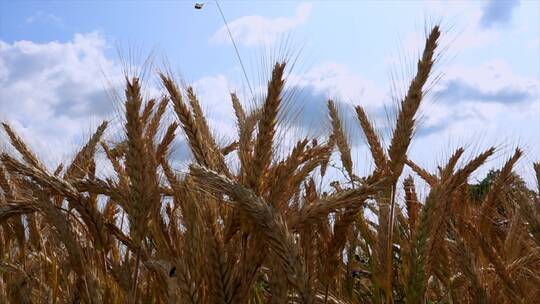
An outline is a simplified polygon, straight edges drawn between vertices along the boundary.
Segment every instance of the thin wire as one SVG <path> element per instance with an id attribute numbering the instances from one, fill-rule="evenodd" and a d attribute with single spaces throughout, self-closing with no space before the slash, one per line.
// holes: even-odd
<path id="1" fill-rule="evenodd" d="M 230 29 L 227 21 L 220 6 L 218 1 L 214 0 L 217 6 L 228 32 L 230 38 L 232 42 L 236 54 L 242 69 L 245 78 L 249 89 L 252 96 L 253 101 L 255 101 L 255 96 L 250 83 L 242 60 L 239 51 L 235 42 L 233 38 L 232 33 Z"/>

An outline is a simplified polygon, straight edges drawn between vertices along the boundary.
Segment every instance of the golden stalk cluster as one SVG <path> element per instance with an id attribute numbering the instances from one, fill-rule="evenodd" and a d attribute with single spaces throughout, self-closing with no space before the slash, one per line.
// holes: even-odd
<path id="1" fill-rule="evenodd" d="M 326 139 L 304 138 L 285 156 L 276 155 L 276 131 L 285 81 L 285 63 L 275 64 L 265 98 L 258 109 L 246 111 L 236 94 L 230 94 L 238 126 L 238 141 L 220 147 L 208 124 L 193 88 L 181 89 L 169 75 L 160 75 L 167 95 L 160 100 L 143 100 L 139 79 L 126 79 L 124 140 L 116 143 L 104 139 L 107 122 L 102 123 L 69 164 L 50 171 L 7 123 L 2 124 L 15 153 L 0 153 L 0 303 L 394 303 L 532 303 L 540 297 L 540 194 L 525 187 L 512 169 L 523 153 L 518 148 L 487 185 L 468 185 L 468 178 L 496 152 L 493 147 L 466 161 L 461 158 L 465 150 L 459 148 L 439 171 L 431 174 L 406 156 L 415 129 L 415 117 L 424 96 L 440 32 L 435 26 L 428 36 L 414 76 L 400 106 L 389 147 L 385 147 L 362 106 L 355 109 L 376 168 L 366 177 L 356 176 L 349 143 L 334 101 L 327 102 L 333 133 Z M 178 128 L 182 129 L 194 158 L 187 173 L 178 174 L 168 156 Z M 345 174 L 343 179 L 321 184 L 335 147 L 340 157 L 336 161 Z M 424 201 L 418 198 L 413 177 L 404 173 L 405 165 L 430 186 Z M 103 153 L 115 172 L 106 178 L 96 172 L 96 153 Z M 170 103 L 178 120 L 164 126 L 164 114 Z M 533 166 L 540 181 L 540 164 Z"/>

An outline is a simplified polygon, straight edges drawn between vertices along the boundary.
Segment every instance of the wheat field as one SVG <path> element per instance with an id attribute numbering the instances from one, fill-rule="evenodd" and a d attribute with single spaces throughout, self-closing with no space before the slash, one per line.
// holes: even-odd
<path id="1" fill-rule="evenodd" d="M 202 106 L 192 88 L 182 88 L 167 74 L 159 74 L 166 97 L 145 101 L 139 78 L 125 78 L 123 140 L 112 141 L 104 137 L 108 124 L 104 121 L 71 161 L 51 171 L 6 121 L 3 126 L 12 148 L 2 151 L 0 159 L 0 303 L 534 303 L 540 296 L 540 163 L 533 164 L 539 188 L 529 190 L 513 169 L 524 153 L 519 148 L 481 184 L 468 184 L 469 178 L 496 153 L 496 146 L 464 160 L 465 148 L 447 152 L 451 157 L 433 173 L 421 167 L 408 154 L 420 108 L 433 67 L 440 31 L 436 25 L 429 34 L 406 95 L 402 97 L 389 144 L 386 148 L 363 107 L 356 106 L 357 119 L 375 165 L 370 175 L 358 177 L 343 123 L 334 101 L 328 101 L 328 116 L 332 129 L 326 137 L 300 139 L 284 156 L 277 155 L 277 128 L 285 84 L 285 62 L 276 62 L 261 105 L 249 112 L 234 92 L 231 97 L 237 124 L 237 141 L 221 147 L 203 113 Z M 187 171 L 173 167 L 170 157 L 170 149 L 177 136 L 184 136 L 194 157 Z M 328 172 L 333 154 L 344 175 L 323 185 L 318 183 Z M 114 172 L 105 178 L 96 164 L 97 154 L 104 155 Z M 417 194 L 415 184 L 420 180 L 430 186 L 424 200 Z M 163 117 L 167 108 L 174 109 L 175 121 L 167 125 Z"/>

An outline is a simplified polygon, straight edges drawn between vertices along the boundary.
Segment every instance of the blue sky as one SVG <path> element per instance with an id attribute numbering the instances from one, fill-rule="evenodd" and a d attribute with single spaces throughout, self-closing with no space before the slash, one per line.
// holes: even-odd
<path id="1" fill-rule="evenodd" d="M 298 63 L 289 75 L 289 87 L 300 93 L 290 102 L 293 109 L 304 109 L 299 121 L 283 131 L 284 140 L 292 142 L 295 135 L 327 132 L 323 107 L 328 97 L 336 99 L 346 117 L 355 103 L 364 105 L 388 140 L 390 124 L 385 113 L 393 108 L 393 100 L 399 99 L 414 71 L 414 63 L 421 48 L 426 26 L 441 22 L 444 33 L 441 46 L 444 50 L 435 70 L 440 79 L 432 84 L 432 90 L 421 110 L 421 127 L 411 151 L 411 157 L 431 169 L 451 154 L 454 147 L 465 146 L 473 153 L 490 144 L 501 144 L 500 156 L 491 165 L 498 165 L 517 144 L 524 147 L 526 154 L 521 170 L 529 175 L 530 162 L 540 160 L 540 1 L 373 1 L 321 1 L 311 2 L 275 1 L 221 1 L 221 5 L 256 91 L 260 91 L 269 73 L 269 64 L 262 58 L 275 58 L 280 53 L 280 45 L 288 41 L 287 51 L 298 56 Z M 195 10 L 191 1 L 0 1 L 0 119 L 10 121 L 50 163 L 65 160 L 80 145 L 100 120 L 118 117 L 118 106 L 107 93 L 121 82 L 122 62 L 117 53 L 118 45 L 126 58 L 130 50 L 138 54 L 130 63 L 139 64 L 153 49 L 156 65 L 152 72 L 165 66 L 161 63 L 167 58 L 168 66 L 187 82 L 194 85 L 216 131 L 227 141 L 233 139 L 234 125 L 227 92 L 237 89 L 247 99 L 247 89 L 233 48 L 215 4 L 209 1 L 202 10 Z M 360 172 L 369 171 L 369 159 L 359 130 L 352 119 L 347 122 Z M 159 87 L 152 76 L 148 78 L 148 94 L 159 94 Z M 396 89 L 392 90 L 392 74 Z"/>

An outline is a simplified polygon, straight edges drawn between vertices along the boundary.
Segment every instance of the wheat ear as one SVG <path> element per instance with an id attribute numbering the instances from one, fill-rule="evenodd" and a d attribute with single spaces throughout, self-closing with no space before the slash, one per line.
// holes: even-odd
<path id="1" fill-rule="evenodd" d="M 107 127 L 108 123 L 105 121 L 98 127 L 96 131 L 90 139 L 82 149 L 78 152 L 70 166 L 67 169 L 64 177 L 68 179 L 72 178 L 77 179 L 83 178 L 87 172 L 96 150 L 96 148 L 101 139 L 101 138 Z"/>
<path id="2" fill-rule="evenodd" d="M 4 128 L 10 139 L 11 143 L 17 150 L 22 156 L 24 160 L 32 165 L 37 168 L 43 171 L 47 171 L 46 170 L 45 166 L 41 163 L 37 157 L 29 148 L 24 142 L 15 132 L 7 122 L 3 122 L 2 124 Z"/>
<path id="3" fill-rule="evenodd" d="M 251 221 L 265 236 L 270 246 L 279 259 L 289 282 L 297 289 L 304 303 L 311 303 L 313 295 L 309 287 L 309 284 L 304 265 L 299 254 L 297 246 L 288 230 L 286 223 L 273 207 L 265 202 L 252 191 L 225 177 L 196 165 L 191 165 L 190 168 L 191 175 L 204 182 L 232 196 Z"/>
<path id="4" fill-rule="evenodd" d="M 346 170 L 351 180 L 353 176 L 353 165 L 351 155 L 351 150 L 346 136 L 344 132 L 341 120 L 334 102 L 333 100 L 328 100 L 327 105 L 332 125 L 333 131 L 333 135 L 336 141 L 336 144 L 340 153 L 342 163 Z"/>
<path id="5" fill-rule="evenodd" d="M 382 171 L 387 169 L 387 157 L 384 151 L 379 137 L 376 133 L 371 122 L 367 116 L 362 106 L 357 106 L 356 109 L 357 117 L 359 121 L 365 136 L 377 169 Z"/>
<path id="6" fill-rule="evenodd" d="M 173 103 L 174 109 L 180 121 L 189 143 L 189 146 L 197 162 L 202 165 L 213 168 L 215 167 L 210 158 L 202 135 L 199 129 L 191 111 L 184 101 L 179 89 L 171 78 L 163 74 L 160 74 L 161 79 L 169 94 L 170 99 Z"/>
<path id="7" fill-rule="evenodd" d="M 407 158 L 406 154 L 413 134 L 416 113 L 419 107 L 424 94 L 423 89 L 431 72 L 434 61 L 434 53 L 437 46 L 437 41 L 440 35 L 439 27 L 435 25 L 426 40 L 422 57 L 418 62 L 416 75 L 411 82 L 407 93 L 401 104 L 401 108 L 398 114 L 395 128 L 392 137 L 388 153 L 390 160 L 390 167 L 396 180 L 401 173 L 405 162 Z"/>
<path id="8" fill-rule="evenodd" d="M 262 187 L 262 178 L 270 165 L 272 158 L 272 152 L 278 112 L 279 112 L 284 84 L 284 75 L 285 63 L 276 63 L 272 72 L 272 77 L 268 85 L 267 95 L 258 124 L 258 133 L 254 149 L 253 163 L 251 167 L 250 182 L 252 187 L 258 194 Z"/>

